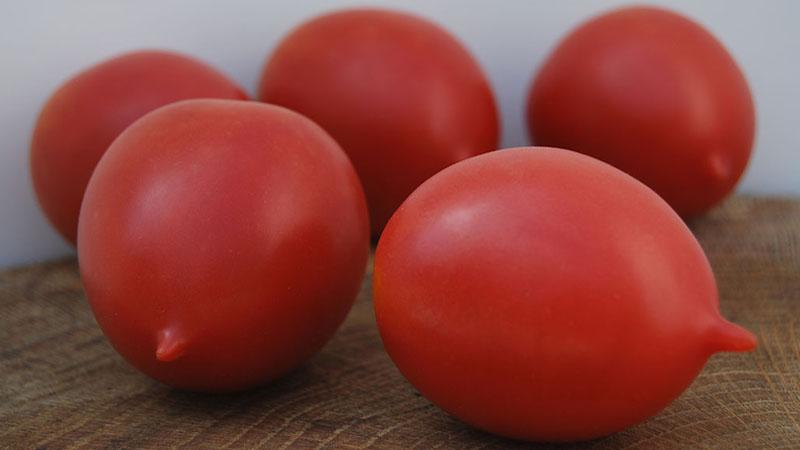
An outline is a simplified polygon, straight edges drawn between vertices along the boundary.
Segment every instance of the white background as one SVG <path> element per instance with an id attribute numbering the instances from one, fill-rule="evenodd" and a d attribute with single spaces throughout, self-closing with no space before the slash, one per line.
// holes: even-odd
<path id="1" fill-rule="evenodd" d="M 43 102 L 63 80 L 88 65 L 127 50 L 142 48 L 166 48 L 185 52 L 209 62 L 238 81 L 253 95 L 261 66 L 278 39 L 300 21 L 320 12 L 362 2 L 341 1 L 197 0 L 127 1 L 113 0 L 25 1 L 0 0 L 0 51 L 3 81 L 0 88 L 0 267 L 68 254 L 73 251 L 53 232 L 38 209 L 30 185 L 27 154 L 33 122 Z M 704 24 L 725 44 L 743 68 L 755 95 L 758 112 L 758 131 L 754 157 L 739 189 L 744 192 L 800 195 L 800 62 L 800 0 L 674 0 L 657 2 L 682 12 Z M 489 75 L 502 111 L 503 147 L 527 144 L 522 113 L 527 87 L 533 73 L 560 36 L 589 16 L 625 2 L 610 0 L 535 1 L 527 0 L 424 0 L 370 2 L 417 12 L 444 25 L 472 50 Z"/>

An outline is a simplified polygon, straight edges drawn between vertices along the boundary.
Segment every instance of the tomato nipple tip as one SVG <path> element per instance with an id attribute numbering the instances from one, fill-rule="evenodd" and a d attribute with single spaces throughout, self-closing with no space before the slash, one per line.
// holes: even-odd
<path id="1" fill-rule="evenodd" d="M 184 354 L 186 347 L 186 341 L 170 330 L 164 330 L 160 335 L 155 354 L 157 360 L 163 362 L 170 362 L 179 358 Z"/>
<path id="2" fill-rule="evenodd" d="M 740 326 L 723 319 L 721 319 L 714 327 L 711 335 L 714 348 L 718 351 L 741 352 L 748 352 L 754 350 L 757 344 L 757 338 L 753 333 Z"/>
<path id="3" fill-rule="evenodd" d="M 717 154 L 712 154 L 708 160 L 708 168 L 710 175 L 720 182 L 730 179 L 732 175 L 732 168 L 730 164 L 723 155 Z"/>

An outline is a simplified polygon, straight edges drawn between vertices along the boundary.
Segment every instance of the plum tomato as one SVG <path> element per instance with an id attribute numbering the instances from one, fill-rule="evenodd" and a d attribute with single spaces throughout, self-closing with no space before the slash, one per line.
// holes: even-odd
<path id="1" fill-rule="evenodd" d="M 687 388 L 713 352 L 754 349 L 755 336 L 720 317 L 715 281 L 703 250 L 677 214 L 654 192 L 630 176 L 598 160 L 571 151 L 543 148 L 520 148 L 493 152 L 456 163 L 431 178 L 412 193 L 390 220 L 378 244 L 374 272 L 374 309 L 385 348 L 401 372 L 423 395 L 449 413 L 479 428 L 508 437 L 537 441 L 567 441 L 591 439 L 624 429 L 657 413 Z"/>
<path id="2" fill-rule="evenodd" d="M 598 158 L 632 175 L 656 191 L 683 217 L 692 217 L 710 209 L 732 191 L 749 162 L 755 131 L 754 104 L 745 78 L 730 54 L 705 28 L 687 18 L 666 10 L 649 7 L 628 7 L 604 14 L 585 23 L 570 33 L 549 56 L 532 84 L 528 101 L 528 123 L 534 144 L 566 148 Z"/>
<path id="3" fill-rule="evenodd" d="M 258 385 L 280 376 L 310 357 L 330 338 L 345 317 L 359 289 L 369 252 L 369 227 L 366 200 L 355 170 L 337 143 L 311 120 L 284 108 L 255 102 L 204 99 L 180 101 L 148 113 L 124 131 L 101 158 L 87 188 L 79 220 L 78 254 L 85 291 L 99 325 L 118 352 L 134 366 L 159 381 L 178 388 L 203 391 L 235 391 Z"/>
<path id="4" fill-rule="evenodd" d="M 205 98 L 245 99 L 246 95 L 237 85 L 208 65 L 184 55 L 162 51 L 138 51 L 119 56 L 98 64 L 78 74 L 63 84 L 46 102 L 35 125 L 30 152 L 30 167 L 34 190 L 45 215 L 63 237 L 74 245 L 76 241 L 77 227 L 81 201 L 87 184 L 97 163 L 112 141 L 131 123 L 146 113 L 159 107 L 182 99 Z"/>
<path id="5" fill-rule="evenodd" d="M 400 12 L 372 9 L 355 9 L 331 13 L 314 19 L 296 28 L 279 44 L 265 66 L 260 83 L 259 100 L 284 106 L 306 115 L 327 130 L 349 155 L 363 183 L 369 206 L 373 235 L 378 235 L 393 212 L 414 188 L 443 168 L 455 162 L 496 148 L 499 128 L 496 107 L 490 86 L 477 62 L 459 42 L 443 28 L 424 19 Z"/>

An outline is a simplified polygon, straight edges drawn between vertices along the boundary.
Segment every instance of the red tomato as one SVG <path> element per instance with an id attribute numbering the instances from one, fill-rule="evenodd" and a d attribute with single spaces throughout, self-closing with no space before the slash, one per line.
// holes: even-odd
<path id="1" fill-rule="evenodd" d="M 61 86 L 50 98 L 40 113 L 33 136 L 30 155 L 31 172 L 34 188 L 41 206 L 50 221 L 64 238 L 75 245 L 80 205 L 86 186 L 97 163 L 112 141 L 129 125 L 144 114 L 161 106 L 183 99 L 208 97 L 212 98 L 245 99 L 246 95 L 237 85 L 206 64 L 179 54 L 160 51 L 138 51 L 107 60 L 80 73 Z"/>
<path id="2" fill-rule="evenodd" d="M 695 22 L 671 12 L 649 7 L 631 7 L 614 11 L 589 21 L 570 33 L 548 58 L 532 86 L 528 106 L 528 120 L 532 139 L 536 144 L 568 148 L 601 159 L 634 176 L 657 192 L 682 216 L 693 216 L 708 210 L 731 192 L 745 169 L 751 153 L 755 127 L 754 106 L 746 80 L 729 53 L 711 34 Z"/>
<path id="3" fill-rule="evenodd" d="M 311 121 L 284 108 L 252 102 L 224 100 L 189 100 L 163 107 L 141 118 L 118 137 L 101 160 L 88 185 L 81 212 L 78 242 L 80 267 L 86 293 L 97 320 L 111 343 L 130 363 L 153 378 L 179 388 L 206 391 L 232 391 L 258 385 L 286 373 L 316 352 L 332 335 L 346 315 L 359 288 L 369 251 L 369 228 L 365 197 L 351 163 L 332 138 Z"/>
<path id="4" fill-rule="evenodd" d="M 480 67 L 464 47 L 444 29 L 423 19 L 406 14 L 382 10 L 348 10 L 322 16 L 300 26 L 283 40 L 267 63 L 260 82 L 260 99 L 298 111 L 320 124 L 340 143 L 351 159 L 364 185 L 369 207 L 373 234 L 378 235 L 393 212 L 414 188 L 443 168 L 462 159 L 496 148 L 498 137 L 498 119 L 492 92 Z"/>
<path id="5" fill-rule="evenodd" d="M 389 222 L 378 245 L 374 274 L 375 312 L 385 347 L 400 370 L 426 397 L 451 414 L 479 428 L 505 436 L 536 441 L 565 441 L 589 439 L 615 432 L 656 414 L 689 385 L 711 354 L 720 351 L 747 351 L 755 346 L 754 336 L 720 317 L 714 278 L 703 252 L 683 222 L 655 193 L 629 176 L 600 161 L 563 149 L 531 148 L 498 151 L 457 163 L 426 181 L 403 204 Z"/>

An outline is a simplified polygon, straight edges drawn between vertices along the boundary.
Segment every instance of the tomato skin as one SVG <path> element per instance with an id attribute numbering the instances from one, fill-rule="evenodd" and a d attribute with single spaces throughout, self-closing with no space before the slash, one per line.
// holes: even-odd
<path id="1" fill-rule="evenodd" d="M 246 95 L 241 88 L 211 67 L 192 58 L 176 53 L 161 51 L 138 51 L 125 54 L 94 65 L 65 82 L 47 101 L 38 118 L 32 139 L 30 154 L 30 166 L 33 184 L 39 202 L 48 219 L 65 239 L 74 245 L 81 202 L 86 186 L 97 163 L 112 141 L 131 123 L 146 113 L 164 105 L 183 99 L 204 98 L 247 99 Z"/>
<path id="2" fill-rule="evenodd" d="M 730 54 L 706 29 L 691 20 L 666 10 L 649 7 L 630 7 L 613 11 L 588 21 L 570 33 L 547 59 L 531 86 L 528 105 L 528 122 L 532 140 L 537 144 L 567 148 L 601 159 L 632 175 L 656 191 L 681 215 L 687 217 L 701 214 L 719 202 L 733 190 L 749 162 L 755 131 L 755 116 L 753 100 L 746 80 Z"/>
<path id="3" fill-rule="evenodd" d="M 80 268 L 86 293 L 97 320 L 111 343 L 132 365 L 161 382 L 183 389 L 218 392 L 241 390 L 270 381 L 300 364 L 321 348 L 344 319 L 358 291 L 369 252 L 369 228 L 365 197 L 354 169 L 343 151 L 323 130 L 301 115 L 280 107 L 253 102 L 222 100 L 188 100 L 166 106 L 144 116 L 121 134 L 101 160 L 90 181 L 82 206 L 78 240 Z"/>
<path id="4" fill-rule="evenodd" d="M 463 46 L 443 28 L 426 20 L 399 12 L 371 9 L 354 9 L 323 15 L 298 27 L 282 41 L 267 62 L 260 81 L 259 100 L 282 105 L 306 115 L 327 130 L 347 152 L 360 176 L 368 199 L 373 235 L 379 235 L 389 217 L 413 189 L 441 169 L 455 162 L 496 148 L 499 133 L 496 107 L 491 89 L 478 64 Z"/>
<path id="5" fill-rule="evenodd" d="M 751 350 L 756 343 L 752 334 L 720 318 L 715 282 L 704 253 L 681 219 L 653 192 L 633 178 L 597 160 L 564 149 L 520 148 L 489 153 L 455 164 L 426 181 L 401 206 L 385 228 L 377 249 L 374 274 L 375 313 L 385 348 L 399 369 L 423 395 L 451 414 L 479 428 L 508 437 L 537 441 L 568 441 L 590 439 L 618 431 L 657 413 L 689 385 L 713 352 Z"/>

